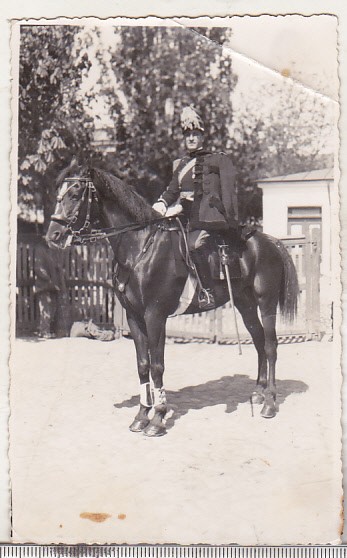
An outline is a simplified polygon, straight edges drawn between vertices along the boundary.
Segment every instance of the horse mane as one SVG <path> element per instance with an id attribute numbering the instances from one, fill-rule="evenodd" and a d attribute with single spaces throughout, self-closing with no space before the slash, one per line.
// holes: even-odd
<path id="1" fill-rule="evenodd" d="M 130 186 L 126 184 L 120 179 L 109 173 L 100 169 L 93 167 L 90 170 L 92 180 L 97 191 L 105 198 L 115 201 L 124 212 L 136 223 L 143 223 L 157 219 L 158 215 L 147 201 Z"/>

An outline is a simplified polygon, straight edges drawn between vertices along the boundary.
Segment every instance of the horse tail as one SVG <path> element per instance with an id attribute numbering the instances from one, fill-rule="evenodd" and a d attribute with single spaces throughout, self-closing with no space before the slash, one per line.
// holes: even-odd
<path id="1" fill-rule="evenodd" d="M 282 279 L 280 288 L 279 299 L 280 312 L 285 319 L 290 322 L 293 322 L 297 313 L 297 307 L 299 292 L 299 286 L 296 268 L 295 267 L 292 258 L 284 245 L 281 241 L 270 236 L 266 235 L 269 239 L 276 247 L 282 259 L 283 269 Z"/>

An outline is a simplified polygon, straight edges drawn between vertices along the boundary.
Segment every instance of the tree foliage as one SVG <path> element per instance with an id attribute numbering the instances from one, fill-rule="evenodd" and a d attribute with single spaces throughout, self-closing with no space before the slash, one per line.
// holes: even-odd
<path id="1" fill-rule="evenodd" d="M 91 123 L 84 110 L 85 100 L 79 97 L 78 93 L 83 75 L 89 68 L 88 55 L 83 45 L 75 41 L 80 28 L 72 26 L 51 26 L 23 26 L 21 30 L 19 68 L 19 123 L 18 146 L 19 204 L 27 208 L 45 208 L 46 215 L 51 211 L 54 195 L 54 179 L 63 166 L 71 159 L 72 155 L 89 148 Z"/>
<path id="2" fill-rule="evenodd" d="M 117 168 L 135 182 L 143 193 L 152 200 L 167 186 L 172 170 L 172 161 L 180 155 L 182 150 L 182 136 L 179 123 L 179 115 L 184 106 L 192 104 L 199 110 L 207 127 L 207 141 L 215 149 L 223 149 L 232 117 L 230 94 L 238 80 L 232 70 L 230 57 L 225 56 L 221 47 L 230 31 L 220 28 L 134 27 L 121 27 L 114 30 L 120 41 L 112 54 L 111 64 L 121 95 L 114 95 L 112 88 L 105 86 L 102 93 L 109 97 L 110 109 L 115 126 L 111 132 L 115 147 Z"/>
<path id="3" fill-rule="evenodd" d="M 257 221 L 261 218 L 261 195 L 255 184 L 256 180 L 263 177 L 310 170 L 324 166 L 329 162 L 324 147 L 332 132 L 333 116 L 329 106 L 322 98 L 283 80 L 249 94 L 246 102 L 236 112 L 232 104 L 232 95 L 237 82 L 231 59 L 225 48 L 231 31 L 223 28 L 154 27 L 128 26 L 116 27 L 108 48 L 99 40 L 102 34 L 100 29 L 50 25 L 46 26 L 22 26 L 21 31 L 19 81 L 19 200 L 21 207 L 44 208 L 45 218 L 50 214 L 55 195 L 54 186 L 57 175 L 71 160 L 73 156 L 117 174 L 135 185 L 150 201 L 154 201 L 167 185 L 171 177 L 173 160 L 182 155 L 183 148 L 179 117 L 183 107 L 192 103 L 199 111 L 206 125 L 206 143 L 211 149 L 225 151 L 230 154 L 238 171 L 239 200 L 241 219 Z M 108 115 L 102 131 L 106 137 L 105 145 L 95 150 L 95 126 L 98 115 L 94 105 L 96 99 L 101 100 Z M 88 91 L 82 81 L 90 74 L 93 85 Z"/>
<path id="4" fill-rule="evenodd" d="M 334 134 L 335 108 L 334 103 L 313 92 L 309 91 L 300 85 L 282 80 L 282 82 L 273 82 L 262 88 L 261 95 L 250 95 L 245 106 L 234 113 L 234 122 L 231 134 L 233 138 L 232 146 L 233 158 L 237 167 L 239 176 L 239 201 L 241 220 L 260 221 L 262 214 L 261 192 L 256 185 L 256 181 L 262 178 L 309 171 L 333 165 L 333 155 L 332 138 Z"/>

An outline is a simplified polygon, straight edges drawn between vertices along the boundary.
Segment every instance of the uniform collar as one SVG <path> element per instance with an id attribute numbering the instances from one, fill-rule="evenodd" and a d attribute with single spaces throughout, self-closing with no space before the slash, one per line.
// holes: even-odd
<path id="1" fill-rule="evenodd" d="M 192 152 L 188 153 L 188 156 L 191 158 L 199 157 L 204 155 L 211 154 L 211 151 L 207 150 L 202 148 Z"/>

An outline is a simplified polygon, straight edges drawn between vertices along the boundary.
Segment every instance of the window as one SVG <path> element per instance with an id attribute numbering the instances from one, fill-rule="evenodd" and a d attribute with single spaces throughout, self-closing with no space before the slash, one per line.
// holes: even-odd
<path id="1" fill-rule="evenodd" d="M 319 207 L 302 206 L 304 207 L 288 207 L 288 221 L 293 221 L 298 219 L 302 220 L 306 219 L 311 220 L 317 219 L 321 221 L 322 212 L 322 208 L 318 206 Z"/>
<path id="2" fill-rule="evenodd" d="M 317 237 L 317 233 L 312 234 L 314 230 L 318 230 L 318 240 L 321 245 L 322 221 L 322 206 L 302 206 L 300 207 L 288 207 L 288 234 L 292 236 L 305 236 L 309 240 Z"/>

